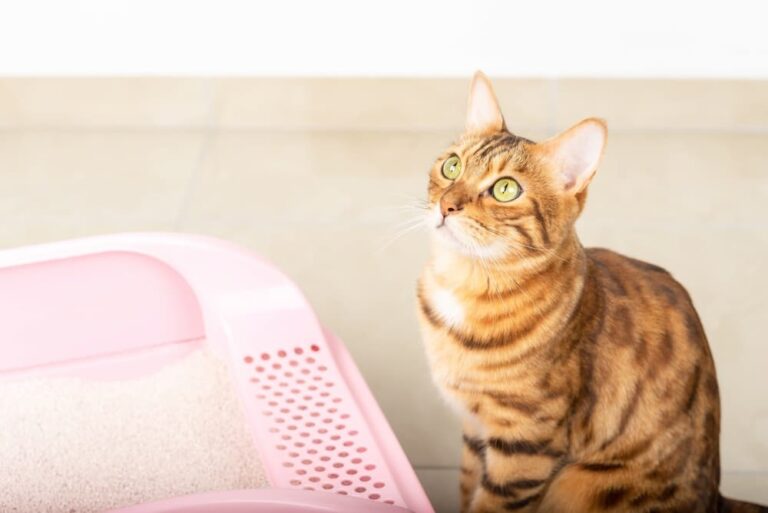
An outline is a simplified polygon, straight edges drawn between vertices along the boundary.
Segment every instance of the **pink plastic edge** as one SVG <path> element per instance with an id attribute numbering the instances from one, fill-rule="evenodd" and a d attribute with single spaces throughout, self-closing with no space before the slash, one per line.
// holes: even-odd
<path id="1" fill-rule="evenodd" d="M 91 253 L 114 251 L 130 251 L 159 259 L 178 271 L 185 278 L 194 279 L 194 288 L 200 300 L 207 330 L 218 332 L 229 332 L 232 328 L 221 317 L 211 318 L 205 302 L 212 300 L 206 296 L 208 285 L 214 296 L 221 295 L 221 285 L 207 276 L 199 276 L 201 262 L 211 264 L 211 253 L 220 252 L 230 259 L 242 258 L 268 266 L 264 259 L 232 244 L 207 237 L 156 233 L 136 233 L 87 238 L 0 252 L 0 267 L 26 264 L 79 256 Z M 249 500 L 252 505 L 290 507 L 295 509 L 267 510 L 292 512 L 297 511 L 407 511 L 400 507 L 330 494 L 271 488 L 262 490 L 224 492 L 176 498 L 166 501 L 123 508 L 119 512 L 143 513 L 167 511 L 256 511 L 246 507 Z M 379 445 L 403 498 L 411 511 L 418 513 L 433 513 L 432 508 L 415 474 L 383 414 L 345 347 L 338 339 L 324 331 L 324 335 L 355 399 Z M 273 267 L 269 265 L 274 283 L 288 282 L 295 289 L 293 284 Z M 299 301 L 307 303 L 299 291 Z M 195 256 L 195 248 L 203 250 Z M 331 509 L 321 509 L 328 504 Z M 222 509 L 236 507 L 242 509 Z"/>
<path id="2" fill-rule="evenodd" d="M 291 513 L 408 513 L 410 510 L 397 506 L 380 503 L 376 503 L 363 499 L 338 495 L 300 490 L 280 489 L 260 489 L 258 490 L 242 490 L 196 494 L 120 509 L 118 513 Z"/>
<path id="3" fill-rule="evenodd" d="M 388 421 L 354 361 L 349 351 L 339 338 L 326 329 L 325 334 L 329 345 L 340 369 L 347 380 L 352 393 L 366 418 L 369 426 L 380 446 L 405 501 L 414 512 L 433 512 L 433 509 L 423 489 L 417 476 Z"/>

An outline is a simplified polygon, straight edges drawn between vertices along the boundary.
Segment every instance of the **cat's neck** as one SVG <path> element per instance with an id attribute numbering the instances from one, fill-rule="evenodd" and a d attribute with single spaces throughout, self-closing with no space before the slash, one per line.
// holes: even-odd
<path id="1" fill-rule="evenodd" d="M 582 282 L 587 272 L 587 259 L 584 249 L 574 232 L 555 248 L 538 251 L 529 251 L 521 256 L 511 254 L 503 259 L 485 260 L 435 245 L 429 268 L 439 284 L 468 298 L 479 297 L 486 299 L 498 295 L 503 295 L 507 298 L 516 295 L 523 297 L 530 294 L 530 289 L 540 285 L 542 280 L 546 281 L 551 292 L 570 296 L 579 291 L 573 288 L 574 283 Z"/>
<path id="2" fill-rule="evenodd" d="M 496 343 L 504 338 L 504 346 L 510 348 L 507 356 L 528 354 L 530 350 L 560 343 L 567 324 L 573 320 L 583 298 L 589 295 L 589 259 L 575 234 L 558 247 L 546 252 L 531 253 L 529 259 L 511 258 L 494 262 L 482 262 L 465 255 L 444 252 L 438 247 L 422 281 L 422 287 L 429 292 L 427 299 L 436 316 L 460 333 L 473 339 L 473 344 Z M 493 358 L 493 352 L 481 352 L 479 358 Z"/>

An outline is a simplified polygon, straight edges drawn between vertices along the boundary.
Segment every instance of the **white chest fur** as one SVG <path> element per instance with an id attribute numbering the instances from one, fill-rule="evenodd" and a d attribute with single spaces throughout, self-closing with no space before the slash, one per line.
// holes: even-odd
<path id="1" fill-rule="evenodd" d="M 431 298 L 432 307 L 434 311 L 447 325 L 455 327 L 460 325 L 464 322 L 465 316 L 465 308 L 453 292 L 448 288 L 437 287 L 432 291 Z"/>

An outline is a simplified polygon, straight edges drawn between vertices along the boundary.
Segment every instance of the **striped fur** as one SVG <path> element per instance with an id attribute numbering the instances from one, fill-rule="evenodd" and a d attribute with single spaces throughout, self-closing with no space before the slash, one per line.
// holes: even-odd
<path id="1" fill-rule="evenodd" d="M 436 230 L 432 256 L 419 281 L 417 293 L 424 340 L 435 383 L 450 401 L 460 405 L 465 427 L 461 481 L 462 511 L 475 513 L 500 511 L 562 513 L 614 511 L 640 513 L 768 511 L 762 508 L 724 499 L 718 493 L 720 405 L 714 364 L 700 320 L 685 289 L 664 269 L 602 249 L 583 249 L 573 226 L 584 205 L 586 190 L 564 191 L 555 176 L 557 163 L 547 155 L 549 146 L 512 135 L 504 128 L 466 134 L 437 160 L 431 172 L 428 191 L 430 205 L 437 210 L 447 201 L 456 208 Z M 488 188 L 501 176 L 516 178 L 525 192 L 515 201 L 501 204 L 488 195 Z M 460 178 L 450 182 L 440 174 L 441 164 L 449 155 L 459 155 L 464 167 Z M 495 244 L 497 254 L 490 258 L 481 251 Z"/>

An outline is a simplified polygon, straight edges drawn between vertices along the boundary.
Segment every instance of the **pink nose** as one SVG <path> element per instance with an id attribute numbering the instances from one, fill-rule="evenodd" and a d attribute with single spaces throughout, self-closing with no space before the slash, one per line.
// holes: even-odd
<path id="1" fill-rule="evenodd" d="M 443 197 L 440 202 L 440 208 L 442 216 L 446 217 L 451 214 L 463 210 L 464 206 L 455 201 Z"/>

